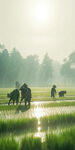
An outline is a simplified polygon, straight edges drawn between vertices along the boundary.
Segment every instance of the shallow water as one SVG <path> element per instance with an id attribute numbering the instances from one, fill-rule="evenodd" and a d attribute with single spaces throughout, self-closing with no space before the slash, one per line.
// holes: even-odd
<path id="1" fill-rule="evenodd" d="M 75 111 L 75 106 L 70 106 L 56 107 L 38 107 L 40 106 L 36 104 L 35 107 L 29 109 L 25 111 L 21 111 L 21 110 L 18 111 L 14 110 L 0 111 L 0 119 L 16 119 L 20 118 L 18 119 L 23 118 L 29 118 L 36 117 L 38 119 L 41 117 L 53 115 L 58 114 L 63 114 L 74 113 Z"/>

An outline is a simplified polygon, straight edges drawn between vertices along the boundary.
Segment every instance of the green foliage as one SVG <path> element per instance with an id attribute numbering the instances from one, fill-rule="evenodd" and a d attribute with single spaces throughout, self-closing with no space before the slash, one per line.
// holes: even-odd
<path id="1" fill-rule="evenodd" d="M 16 143 L 16 139 L 10 136 L 8 138 L 8 136 L 0 138 L 0 149 L 3 150 L 7 150 L 5 149 L 12 150 L 75 150 L 75 128 L 70 128 L 72 129 L 68 129 L 59 133 L 60 134 L 56 133 L 58 134 L 51 132 L 51 133 L 46 135 L 44 143 L 43 141 L 42 143 L 40 138 L 36 138 L 31 136 L 32 137 L 26 137 L 26 136 L 19 142 L 21 143 L 17 142 Z"/>
<path id="2" fill-rule="evenodd" d="M 14 138 L 4 137 L 6 138 L 0 138 L 0 150 L 19 150 L 19 145 L 15 140 Z"/>
<path id="3" fill-rule="evenodd" d="M 42 150 L 41 138 L 40 140 L 40 138 L 26 137 L 23 139 L 22 138 L 21 147 L 20 149 L 23 150 Z"/>
<path id="4" fill-rule="evenodd" d="M 55 128 L 54 129 L 58 127 L 63 127 L 61 128 L 65 127 L 69 127 L 73 125 L 75 125 L 75 113 L 70 113 L 72 114 L 59 114 L 50 116 L 46 117 L 48 116 L 45 117 L 41 117 L 40 120 L 42 128 L 43 129 L 45 129 L 49 127 L 51 128 Z"/>
<path id="5" fill-rule="evenodd" d="M 73 52 L 69 55 L 69 57 L 64 63 L 61 68 L 61 73 L 64 77 L 65 83 L 67 80 L 70 85 L 70 81 L 73 86 L 75 83 L 75 51 Z"/>
<path id="6" fill-rule="evenodd" d="M 61 133 L 57 135 L 52 133 L 52 134 L 47 135 L 46 137 L 45 146 L 46 144 L 46 149 L 49 150 L 75 150 L 75 128 L 72 129 L 64 131 Z"/>
<path id="7" fill-rule="evenodd" d="M 30 119 L 28 118 L 24 118 L 26 119 L 22 119 L 12 120 L 14 119 L 10 120 L 12 119 L 8 120 L 0 120 L 0 135 L 1 133 L 12 132 L 24 130 L 27 131 L 33 131 L 37 129 L 37 119 L 35 118 Z"/>

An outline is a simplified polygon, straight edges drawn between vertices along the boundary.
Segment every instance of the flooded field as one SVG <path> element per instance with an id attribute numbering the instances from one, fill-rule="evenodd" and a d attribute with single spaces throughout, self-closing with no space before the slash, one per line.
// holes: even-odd
<path id="1" fill-rule="evenodd" d="M 26 132 L 25 130 L 21 132 L 18 133 L 18 132 L 13 136 L 17 139 L 15 140 L 19 140 L 21 139 L 25 136 L 31 136 L 33 135 L 35 137 L 40 137 L 43 142 L 47 133 L 48 134 L 52 131 L 57 133 L 57 135 L 60 131 L 61 133 L 63 129 L 64 131 L 66 127 L 62 128 L 61 126 L 61 128 L 57 127 L 56 128 L 52 130 L 52 126 L 51 128 L 49 125 L 45 127 L 47 128 L 42 129 L 40 121 L 40 118 L 56 115 L 60 115 L 61 116 L 62 114 L 66 114 L 75 113 L 75 106 L 70 106 L 54 107 L 44 107 L 44 103 L 45 104 L 49 105 L 48 104 L 53 102 L 35 102 L 31 104 L 31 108 L 29 108 L 25 110 L 24 109 L 22 110 L 23 109 L 19 110 L 21 109 L 17 110 L 1 110 L 0 113 L 0 120 L 10 120 L 14 119 L 14 120 L 18 119 L 22 119 L 29 118 L 31 119 L 35 117 L 35 119 L 36 117 L 38 121 L 37 130 L 33 132 L 34 131 L 28 132 L 28 131 Z M 23 106 L 24 104 L 21 105 L 24 107 L 26 106 Z M 58 101 L 55 103 L 59 103 Z M 74 124 L 73 125 L 74 127 Z"/>
<path id="2" fill-rule="evenodd" d="M 70 106 L 56 107 L 44 107 L 43 105 L 44 103 L 47 104 L 50 102 L 34 102 L 32 105 L 34 106 L 29 109 L 25 110 L 19 110 L 21 109 L 17 110 L 10 110 L 4 111 L 6 110 L 0 111 L 0 119 L 11 119 L 15 118 L 13 119 L 22 118 L 29 118 L 36 117 L 38 119 L 41 117 L 53 115 L 57 114 L 61 114 L 66 113 L 64 114 L 73 113 L 75 112 L 75 106 Z"/>
<path id="3" fill-rule="evenodd" d="M 36 138 L 37 137 L 41 138 L 41 141 L 44 142 L 46 137 L 46 135 L 53 134 L 51 133 L 58 135 L 61 133 L 62 133 L 68 129 L 68 130 L 73 127 L 75 127 L 75 102 L 74 98 L 72 101 L 72 97 L 71 95 L 75 96 L 75 93 L 73 93 L 71 92 L 69 99 L 69 101 L 67 98 L 70 92 L 66 96 L 66 100 L 65 98 L 59 99 L 57 95 L 55 99 L 51 99 L 51 97 L 49 97 L 50 91 L 49 93 L 49 88 L 45 88 L 47 89 L 36 90 L 38 89 L 33 90 L 33 97 L 30 108 L 27 106 L 26 108 L 24 102 L 20 105 L 21 104 L 16 105 L 16 103 L 13 107 L 12 102 L 9 107 L 8 104 L 8 98 L 6 101 L 6 97 L 7 89 L 5 94 L 4 92 L 2 96 L 2 91 L 0 91 L 0 98 L 2 98 L 5 100 L 0 101 L 1 102 L 0 107 L 0 132 L 1 134 L 0 138 L 11 137 L 9 138 L 14 137 L 15 140 L 20 143 L 24 137 L 32 137 L 32 136 Z M 44 97 L 43 98 L 43 99 L 40 98 Z M 2 130 L 1 128 L 2 125 Z M 49 99 L 46 99 L 47 98 Z"/>

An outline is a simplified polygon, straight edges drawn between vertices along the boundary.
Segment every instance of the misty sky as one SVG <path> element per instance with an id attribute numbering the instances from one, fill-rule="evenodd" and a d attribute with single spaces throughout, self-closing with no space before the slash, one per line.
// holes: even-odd
<path id="1" fill-rule="evenodd" d="M 4 43 L 5 45 L 10 51 L 15 47 L 21 52 L 22 56 L 26 57 L 28 55 L 32 54 L 36 54 L 40 56 L 40 60 L 47 51 L 51 59 L 58 60 L 61 62 L 66 57 L 73 51 L 75 50 L 75 0 L 0 0 L 0 42 Z"/>

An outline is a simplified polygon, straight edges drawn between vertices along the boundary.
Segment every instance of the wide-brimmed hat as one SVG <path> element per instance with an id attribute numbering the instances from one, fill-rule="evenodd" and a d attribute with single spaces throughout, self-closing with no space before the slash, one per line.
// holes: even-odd
<path id="1" fill-rule="evenodd" d="M 26 83 L 25 84 L 24 82 L 23 87 L 27 88 L 25 87 L 28 87 Z"/>
<path id="2" fill-rule="evenodd" d="M 53 85 L 53 88 L 56 88 L 56 85 Z"/>

